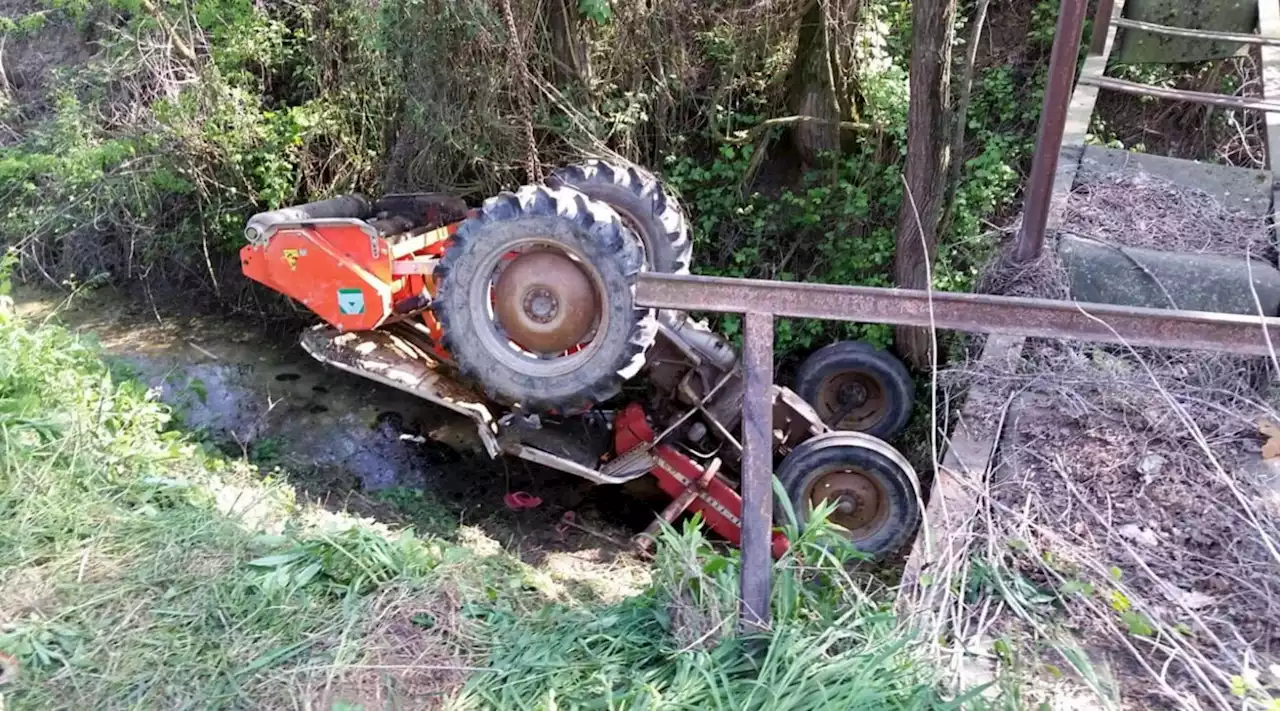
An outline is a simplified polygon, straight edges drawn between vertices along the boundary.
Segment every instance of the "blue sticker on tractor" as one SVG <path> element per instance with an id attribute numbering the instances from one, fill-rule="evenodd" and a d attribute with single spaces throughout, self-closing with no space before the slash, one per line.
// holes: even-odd
<path id="1" fill-rule="evenodd" d="M 365 310 L 365 304 L 363 291 L 359 289 L 338 289 L 337 296 L 340 312 L 345 315 L 356 315 L 363 314 Z"/>

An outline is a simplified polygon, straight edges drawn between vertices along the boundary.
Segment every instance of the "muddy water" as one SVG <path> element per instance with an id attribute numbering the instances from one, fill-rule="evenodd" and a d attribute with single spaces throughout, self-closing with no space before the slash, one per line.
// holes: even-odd
<path id="1" fill-rule="evenodd" d="M 78 331 L 94 335 L 106 351 L 128 367 L 139 380 L 156 389 L 160 398 L 175 409 L 183 427 L 211 440 L 227 451 L 266 464 L 336 473 L 355 479 L 350 483 L 368 492 L 395 486 L 421 487 L 442 474 L 442 466 L 453 468 L 479 451 L 480 442 L 466 419 L 400 392 L 330 369 L 312 360 L 297 344 L 293 334 L 273 333 L 258 325 L 205 316 L 176 316 L 146 311 L 112 294 L 97 293 L 64 302 L 65 297 L 38 292 L 20 292 L 17 299 L 20 314 L 35 319 L 53 318 Z"/>
<path id="2" fill-rule="evenodd" d="M 398 515 L 378 494 L 393 486 L 424 492 L 432 503 L 431 520 L 410 519 L 416 526 L 494 542 L 541 570 L 554 587 L 609 599 L 635 593 L 647 578 L 647 567 L 601 536 L 622 542 L 651 519 L 652 512 L 612 487 L 593 487 L 577 478 L 515 460 L 487 458 L 470 420 L 404 393 L 325 366 L 311 359 L 297 344 L 297 334 L 226 316 L 181 315 L 102 291 L 71 299 L 44 291 L 18 290 L 15 299 L 19 313 L 29 319 L 52 319 L 80 333 L 94 337 L 112 359 L 127 366 L 138 379 L 154 389 L 181 419 L 178 426 L 216 445 L 230 456 L 248 458 L 264 470 L 276 468 L 301 492 L 331 505 L 378 517 Z M 536 510 L 513 512 L 504 507 L 504 494 L 523 490 L 544 500 Z M 596 534 L 559 525 L 561 515 L 570 510 Z"/>

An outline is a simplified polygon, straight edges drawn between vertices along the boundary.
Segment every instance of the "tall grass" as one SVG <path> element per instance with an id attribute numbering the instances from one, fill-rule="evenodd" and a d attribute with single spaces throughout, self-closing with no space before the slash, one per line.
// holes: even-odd
<path id="1" fill-rule="evenodd" d="M 264 477 L 247 464 L 210 455 L 168 426 L 168 412 L 139 385 L 111 372 L 91 346 L 56 326 L 30 326 L 0 311 L 0 649 L 22 665 L 16 680 L 0 686 L 0 708 L 359 708 L 562 709 L 575 708 L 818 709 L 945 708 L 930 670 L 913 639 L 891 613 L 889 593 L 846 571 L 855 552 L 826 526 L 811 525 L 776 567 L 772 630 L 751 636 L 734 633 L 739 557 L 704 539 L 696 522 L 662 532 L 649 590 L 612 606 L 583 600 L 552 604 L 532 586 L 528 568 L 504 553 L 485 557 L 456 543 L 320 510 L 298 499 L 284 482 Z"/>
<path id="2" fill-rule="evenodd" d="M 248 466 L 212 457 L 165 427 L 168 413 L 134 382 L 114 377 L 89 346 L 57 327 L 30 328 L 0 314 L 0 649 L 17 657 L 22 667 L 14 685 L 0 688 L 15 708 L 179 708 L 292 706 L 315 692 L 311 677 L 280 672 L 303 665 L 335 665 L 359 655 L 358 640 L 351 635 L 377 600 L 374 590 L 402 593 L 428 584 L 446 558 L 442 548 L 409 535 L 388 536 L 374 526 L 299 506 L 286 485 L 256 477 Z"/>
<path id="3" fill-rule="evenodd" d="M 867 581 L 854 578 L 846 568 L 857 553 L 823 521 L 827 511 L 818 511 L 818 523 L 799 535 L 792 529 L 793 549 L 776 565 L 773 592 L 773 625 L 766 634 L 734 634 L 739 556 L 712 545 L 702 535 L 695 519 L 679 530 L 666 528 L 661 536 L 653 586 L 647 593 L 602 610 L 549 606 L 527 616 L 492 608 L 485 617 L 494 639 L 490 670 L 474 674 L 460 701 L 461 708 L 544 709 L 564 708 L 777 710 L 856 709 L 938 709 L 960 707 L 968 698 L 944 701 L 915 640 L 886 605 L 887 595 L 868 595 Z"/>

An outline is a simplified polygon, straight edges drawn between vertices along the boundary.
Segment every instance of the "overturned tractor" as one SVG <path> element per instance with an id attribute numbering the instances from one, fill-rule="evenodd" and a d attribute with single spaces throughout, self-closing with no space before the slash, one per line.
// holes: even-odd
<path id="1" fill-rule="evenodd" d="M 621 484 L 651 475 L 674 503 L 662 513 L 669 521 L 686 509 L 700 513 L 711 528 L 734 544 L 740 540 L 741 500 L 738 493 L 744 379 L 737 351 L 720 335 L 681 312 L 654 312 L 635 303 L 635 285 L 641 271 L 688 272 L 693 244 L 679 203 L 652 174 L 634 166 L 594 161 L 556 171 L 545 183 L 498 195 L 474 210 L 456 197 L 432 193 L 386 196 L 373 202 L 351 195 L 255 215 L 248 224 L 241 262 L 245 275 L 307 306 L 326 322 L 302 334 L 302 346 L 321 362 L 408 392 L 471 418 L 490 456 L 512 455 L 599 483 Z M 903 431 L 912 409 L 911 378 L 896 358 L 863 344 L 843 341 L 815 352 L 799 369 L 796 391 L 774 385 L 773 426 L 776 472 L 801 522 L 824 499 L 835 504 L 830 520 L 843 527 L 860 550 L 874 558 L 893 552 L 912 535 L 920 518 L 918 486 L 908 461 L 884 441 Z M 644 396 L 625 402 L 623 385 L 643 375 L 649 386 Z M 788 542 L 776 533 L 774 554 L 784 551 Z"/>

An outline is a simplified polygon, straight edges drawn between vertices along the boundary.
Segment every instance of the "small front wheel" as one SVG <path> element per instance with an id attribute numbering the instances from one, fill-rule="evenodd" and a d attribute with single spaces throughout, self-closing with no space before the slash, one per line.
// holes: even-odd
<path id="1" fill-rule="evenodd" d="M 807 440 L 796 447 L 781 463 L 777 473 L 802 530 L 807 523 L 811 511 L 826 500 L 837 505 L 828 520 L 842 527 L 858 550 L 874 559 L 881 559 L 897 551 L 912 537 L 920 523 L 921 513 L 917 477 L 912 467 L 895 449 L 874 438 L 857 432 L 829 432 Z M 785 511 L 779 501 L 777 515 L 779 521 L 784 520 Z"/>
<path id="2" fill-rule="evenodd" d="M 914 384 L 904 364 L 891 354 L 858 341 L 844 341 L 829 345 L 815 352 L 804 361 L 797 374 L 795 391 L 815 409 L 822 421 L 833 429 L 860 432 L 888 441 L 901 433 L 909 422 L 914 404 Z"/>

